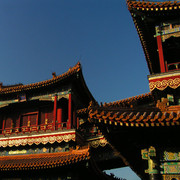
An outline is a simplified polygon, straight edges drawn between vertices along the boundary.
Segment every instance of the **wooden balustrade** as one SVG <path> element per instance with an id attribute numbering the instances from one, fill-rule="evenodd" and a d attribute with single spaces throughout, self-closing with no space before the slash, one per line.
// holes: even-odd
<path id="1" fill-rule="evenodd" d="M 165 62 L 166 66 L 166 72 L 177 70 L 180 70 L 180 62 L 173 63 L 167 64 L 169 63 Z"/>
<path id="2" fill-rule="evenodd" d="M 54 131 L 55 130 L 64 130 L 68 129 L 68 125 L 67 124 L 69 123 L 65 122 L 61 122 L 63 123 L 56 123 L 54 128 L 53 123 L 48 123 L 37 125 L 38 126 L 34 125 L 26 126 L 16 127 L 1 129 L 0 130 L 0 134 L 3 135 L 9 135 L 14 134 L 25 133 L 38 132 L 36 133 L 40 132 L 44 132 L 42 131 L 46 132 L 48 130 Z"/>

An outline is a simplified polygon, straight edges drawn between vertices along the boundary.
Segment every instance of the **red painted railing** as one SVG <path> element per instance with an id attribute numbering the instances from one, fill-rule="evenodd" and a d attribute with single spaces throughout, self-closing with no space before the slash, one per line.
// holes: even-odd
<path id="1" fill-rule="evenodd" d="M 180 62 L 173 63 L 167 64 L 167 62 L 165 62 L 166 66 L 166 72 L 177 70 L 180 70 Z"/>
<path id="2" fill-rule="evenodd" d="M 0 129 L 0 134 L 7 135 L 15 134 L 31 132 L 46 132 L 48 130 L 54 131 L 55 130 L 64 130 L 69 129 L 68 126 L 68 122 L 65 122 L 61 123 L 56 123 L 56 124 L 54 127 L 52 123 L 41 124 L 36 126 L 37 125 L 27 126 L 16 127 L 10 128 Z"/>

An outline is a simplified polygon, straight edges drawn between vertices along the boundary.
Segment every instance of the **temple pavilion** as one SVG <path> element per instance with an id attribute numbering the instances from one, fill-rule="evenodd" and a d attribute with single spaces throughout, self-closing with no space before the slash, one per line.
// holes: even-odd
<path id="1" fill-rule="evenodd" d="M 133 171 L 143 180 L 180 180 L 180 145 L 179 141 L 180 119 L 180 49 L 180 1 L 134 0 L 126 0 L 128 8 L 131 15 L 142 45 L 150 74 L 148 76 L 150 92 L 149 93 L 114 102 L 101 104 L 101 105 L 91 103 L 87 110 L 87 115 L 89 122 L 94 123 L 98 130 L 103 133 L 108 143 L 106 143 L 114 149 L 114 154 L 122 160 L 116 163 L 117 167 L 130 166 Z"/>
<path id="2" fill-rule="evenodd" d="M 65 180 L 70 179 L 77 180 L 92 179 L 96 180 L 103 179 L 109 180 L 117 178 L 103 173 L 103 170 L 128 166 L 143 180 L 180 180 L 180 145 L 179 141 L 180 115 L 180 56 L 179 52 L 180 48 L 180 1 L 167 1 L 127 0 L 127 6 L 133 20 L 143 48 L 150 74 L 148 76 L 150 92 L 148 93 L 117 101 L 103 104 L 98 104 L 88 89 L 83 77 L 81 64 L 78 63 L 66 72 L 60 75 L 53 73 L 51 79 L 26 85 L 20 84 L 9 86 L 0 85 L 0 179 L 5 180 Z"/>
<path id="3" fill-rule="evenodd" d="M 7 180 L 33 180 L 46 180 L 87 179 L 113 179 L 113 177 L 106 175 L 96 167 L 96 163 L 91 156 L 91 148 L 90 144 L 94 141 L 99 142 L 98 146 L 104 147 L 106 143 L 102 134 L 94 137 L 93 133 L 91 133 L 87 136 L 92 139 L 88 142 L 78 130 L 83 122 L 77 116 L 77 110 L 84 108 L 89 106 L 89 102 L 93 102 L 95 101 L 88 89 L 83 78 L 81 65 L 78 63 L 66 72 L 60 75 L 52 74 L 52 78 L 48 80 L 27 85 L 18 84 L 11 86 L 4 86 L 1 82 L 0 93 L 0 179 Z"/>

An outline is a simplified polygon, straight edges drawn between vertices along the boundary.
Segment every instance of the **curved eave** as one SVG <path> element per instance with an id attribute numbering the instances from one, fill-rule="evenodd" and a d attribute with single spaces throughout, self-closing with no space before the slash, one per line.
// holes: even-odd
<path id="1" fill-rule="evenodd" d="M 15 93 L 25 91 L 37 89 L 44 87 L 47 87 L 53 85 L 66 79 L 81 71 L 81 65 L 82 64 L 78 63 L 72 68 L 71 68 L 66 72 L 51 79 L 39 82 L 26 85 L 14 86 L 16 87 L 2 88 L 0 90 L 0 95 L 7 94 Z"/>
<path id="2" fill-rule="evenodd" d="M 74 150 L 67 152 L 50 153 L 38 154 L 21 155 L 20 157 L 19 155 L 13 156 L 4 156 L 0 157 L 0 171 L 14 171 L 25 170 L 42 169 L 53 168 L 67 165 L 77 163 L 81 161 L 87 160 L 90 158 L 89 149 L 89 148 L 85 149 L 79 150 Z"/>
<path id="3" fill-rule="evenodd" d="M 154 53 L 152 52 L 157 52 L 156 44 L 155 40 L 153 36 L 154 33 L 152 32 L 151 28 L 146 28 L 147 24 L 139 23 L 141 20 L 140 18 L 138 19 L 134 17 L 133 18 L 133 19 L 138 35 L 140 39 L 141 43 L 146 59 L 150 74 L 157 73 L 160 68 L 159 63 L 157 67 L 157 63 L 155 68 L 153 66 L 152 60 L 156 59 L 156 62 L 158 62 L 158 53 Z M 149 34 L 149 30 L 150 31 L 152 35 L 151 39 L 149 36 L 146 35 Z M 154 69 L 157 68 L 158 66 L 158 70 L 156 70 Z M 147 31 L 145 30 L 148 29 Z"/>
<path id="4" fill-rule="evenodd" d="M 161 2 L 163 1 L 158 2 L 148 1 L 127 0 L 127 3 L 129 10 L 135 9 L 145 11 L 162 11 L 175 10 L 180 9 L 180 1 L 165 1 Z"/>
<path id="5" fill-rule="evenodd" d="M 125 99 L 113 102 L 108 103 L 104 103 L 103 107 L 110 108 L 124 107 L 128 107 L 133 106 L 133 104 L 144 103 L 144 104 L 146 103 L 150 103 L 154 101 L 154 97 L 153 97 L 152 93 L 145 93 L 147 94 L 143 94 L 135 96 Z"/>
<path id="6" fill-rule="evenodd" d="M 179 17 L 180 13 L 180 2 L 172 2 L 166 1 L 164 2 L 136 1 L 127 0 L 127 5 L 132 17 L 139 36 L 145 55 L 149 70 L 151 74 L 160 72 L 160 67 L 158 63 L 157 65 L 157 61 L 159 63 L 158 59 L 157 46 L 156 39 L 154 38 L 155 32 L 155 25 L 156 25 L 163 20 L 167 20 L 167 16 L 169 18 Z"/>
<path id="7" fill-rule="evenodd" d="M 89 112 L 98 110 L 99 109 L 115 110 L 122 109 L 120 108 L 124 109 L 136 107 L 148 106 L 156 103 L 154 97 L 151 92 L 148 93 L 135 96 L 125 99 L 117 101 L 107 103 L 105 102 L 104 104 L 100 105 L 96 102 L 91 101 L 88 108 L 85 108 L 77 110 L 77 114 L 79 118 L 80 117 L 88 116 Z"/>
<path id="8" fill-rule="evenodd" d="M 79 81 L 80 79 L 79 88 L 78 89 L 81 94 L 80 94 L 82 99 L 85 100 L 87 101 L 85 102 L 87 106 L 89 105 L 90 101 L 96 102 L 95 101 L 95 100 L 88 87 L 84 79 L 82 72 L 82 71 L 83 70 L 79 71 Z"/>
<path id="9" fill-rule="evenodd" d="M 89 113 L 89 119 L 92 121 L 96 121 L 100 123 L 102 123 L 101 122 L 106 124 L 118 126 L 133 127 L 152 127 L 173 126 L 179 126 L 180 124 L 180 110 L 179 112 L 180 107 L 176 107 L 176 110 L 171 107 L 170 107 L 165 110 L 161 111 L 160 109 L 153 107 L 155 108 L 151 108 L 141 109 L 143 108 L 135 109 L 123 109 L 115 110 L 102 108 L 100 109 L 92 109 Z"/>

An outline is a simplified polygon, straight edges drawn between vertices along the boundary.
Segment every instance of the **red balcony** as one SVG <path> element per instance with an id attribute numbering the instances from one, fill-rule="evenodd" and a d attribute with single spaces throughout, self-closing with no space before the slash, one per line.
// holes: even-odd
<path id="1" fill-rule="evenodd" d="M 5 135 L 18 134 L 22 133 L 20 134 L 28 133 L 37 132 L 35 133 L 43 132 L 59 130 L 65 130 L 69 129 L 67 125 L 69 123 L 67 122 L 64 122 L 60 123 L 56 123 L 56 124 L 54 127 L 52 123 L 48 123 L 42 124 L 35 126 L 36 125 L 26 126 L 16 127 L 1 129 L 0 130 L 1 133 L 0 134 Z"/>
<path id="2" fill-rule="evenodd" d="M 172 68 L 174 69 L 169 69 L 168 72 L 156 74 L 153 74 L 148 76 L 150 91 L 153 91 L 155 89 L 162 91 L 166 89 L 167 88 L 176 89 L 180 87 L 180 72 L 177 68 L 177 66 L 176 66 L 174 67 Z M 177 64 L 180 64 L 180 63 L 174 63 L 172 64 L 169 65 Z"/>

